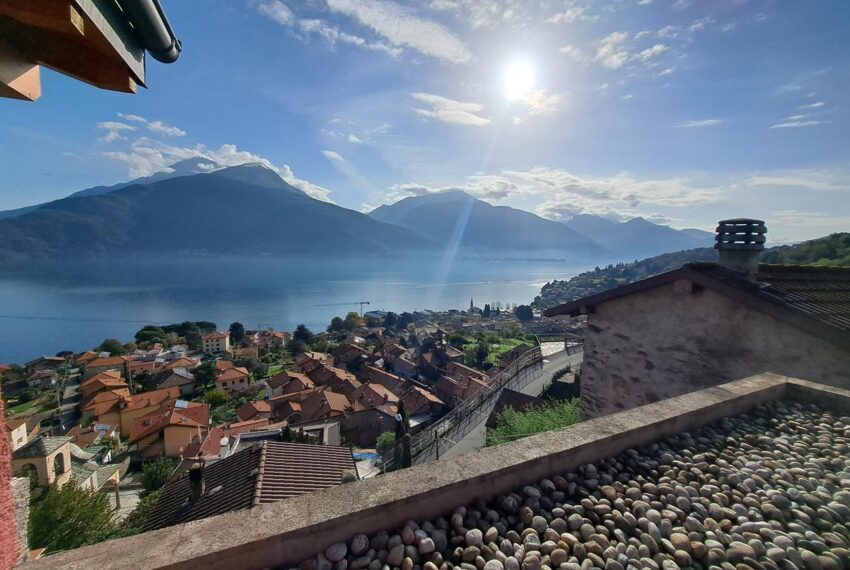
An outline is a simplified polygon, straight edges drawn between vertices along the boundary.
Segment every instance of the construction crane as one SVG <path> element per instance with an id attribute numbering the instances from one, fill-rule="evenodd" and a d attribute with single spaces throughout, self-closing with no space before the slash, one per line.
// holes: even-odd
<path id="1" fill-rule="evenodd" d="M 370 301 L 357 301 L 355 302 L 334 303 L 328 304 L 321 304 L 313 305 L 319 307 L 323 307 L 344 306 L 359 305 L 360 309 L 359 311 L 361 316 L 363 316 L 363 309 L 364 305 L 370 305 Z"/>

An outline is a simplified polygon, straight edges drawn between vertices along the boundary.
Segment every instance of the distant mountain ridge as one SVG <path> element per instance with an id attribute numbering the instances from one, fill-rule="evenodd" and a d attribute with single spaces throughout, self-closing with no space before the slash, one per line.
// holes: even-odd
<path id="1" fill-rule="evenodd" d="M 0 260 L 25 261 L 33 258 L 150 254 L 242 254 L 247 255 L 292 254 L 328 255 L 358 253 L 391 253 L 396 250 L 421 251 L 435 245 L 408 231 L 373 219 L 363 214 L 311 198 L 288 184 L 274 172 L 259 164 L 247 164 L 206 173 L 164 178 L 150 183 L 138 183 L 105 192 L 56 200 L 18 217 L 0 221 Z"/>
<path id="2" fill-rule="evenodd" d="M 525 211 L 503 206 L 493 206 L 459 190 L 406 198 L 394 204 L 381 206 L 368 214 L 372 218 L 410 230 L 445 247 L 454 247 L 470 253 L 498 253 L 502 255 L 559 252 L 562 256 L 587 258 L 597 256 L 606 256 L 611 253 L 589 238 L 560 223 L 545 219 Z"/>
<path id="3" fill-rule="evenodd" d="M 639 217 L 623 222 L 615 222 L 599 216 L 583 214 L 565 222 L 567 226 L 592 239 L 610 251 L 615 252 L 624 258 L 638 259 L 662 253 L 712 246 L 715 234 L 696 229 L 685 229 L 679 230 L 654 223 Z"/>

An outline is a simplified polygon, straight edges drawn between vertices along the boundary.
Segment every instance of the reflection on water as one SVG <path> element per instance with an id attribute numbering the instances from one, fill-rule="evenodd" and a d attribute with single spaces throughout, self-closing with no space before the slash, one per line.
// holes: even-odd
<path id="1" fill-rule="evenodd" d="M 466 308 L 472 298 L 479 307 L 488 302 L 529 303 L 538 292 L 541 284 L 555 278 L 564 279 L 588 268 L 555 261 L 527 261 L 456 260 L 448 269 L 441 260 L 391 259 L 326 259 L 308 258 L 183 258 L 156 260 L 127 258 L 29 268 L 26 272 L 0 272 L 0 362 L 23 362 L 40 354 L 91 348 L 107 337 L 115 337 L 127 342 L 144 323 L 167 323 L 185 320 L 209 320 L 224 328 L 237 319 L 247 327 L 268 326 L 289 330 L 302 322 L 314 330 L 322 330 L 333 316 L 359 309 L 355 302 L 370 301 L 369 309 L 401 310 Z"/>

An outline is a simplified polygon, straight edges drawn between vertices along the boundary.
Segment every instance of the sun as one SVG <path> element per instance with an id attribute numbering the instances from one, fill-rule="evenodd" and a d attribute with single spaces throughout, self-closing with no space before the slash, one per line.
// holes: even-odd
<path id="1" fill-rule="evenodd" d="M 533 66 L 528 61 L 513 61 L 505 69 L 503 77 L 503 86 L 505 95 L 509 100 L 513 101 L 521 99 L 527 96 L 531 91 L 534 86 L 535 78 L 535 74 Z"/>

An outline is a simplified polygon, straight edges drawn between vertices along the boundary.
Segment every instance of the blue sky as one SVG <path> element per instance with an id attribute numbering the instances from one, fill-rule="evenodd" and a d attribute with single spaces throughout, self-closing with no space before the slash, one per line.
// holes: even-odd
<path id="1" fill-rule="evenodd" d="M 148 59 L 148 89 L 132 95 L 101 91 L 47 70 L 42 73 L 43 95 L 37 103 L 0 100 L 0 210 L 42 202 L 87 187 L 149 174 L 196 153 L 229 165 L 262 159 L 310 195 L 361 211 L 407 196 L 459 187 L 492 203 L 520 207 L 552 219 L 567 219 L 577 213 L 595 213 L 625 219 L 639 215 L 678 227 L 711 228 L 722 217 L 752 216 L 767 219 L 773 240 L 798 240 L 850 229 L 850 40 L 850 3 L 843 0 L 807 2 L 738 0 L 426 0 L 408 3 L 385 0 L 164 0 L 164 7 L 185 48 L 179 60 L 170 66 Z"/>

